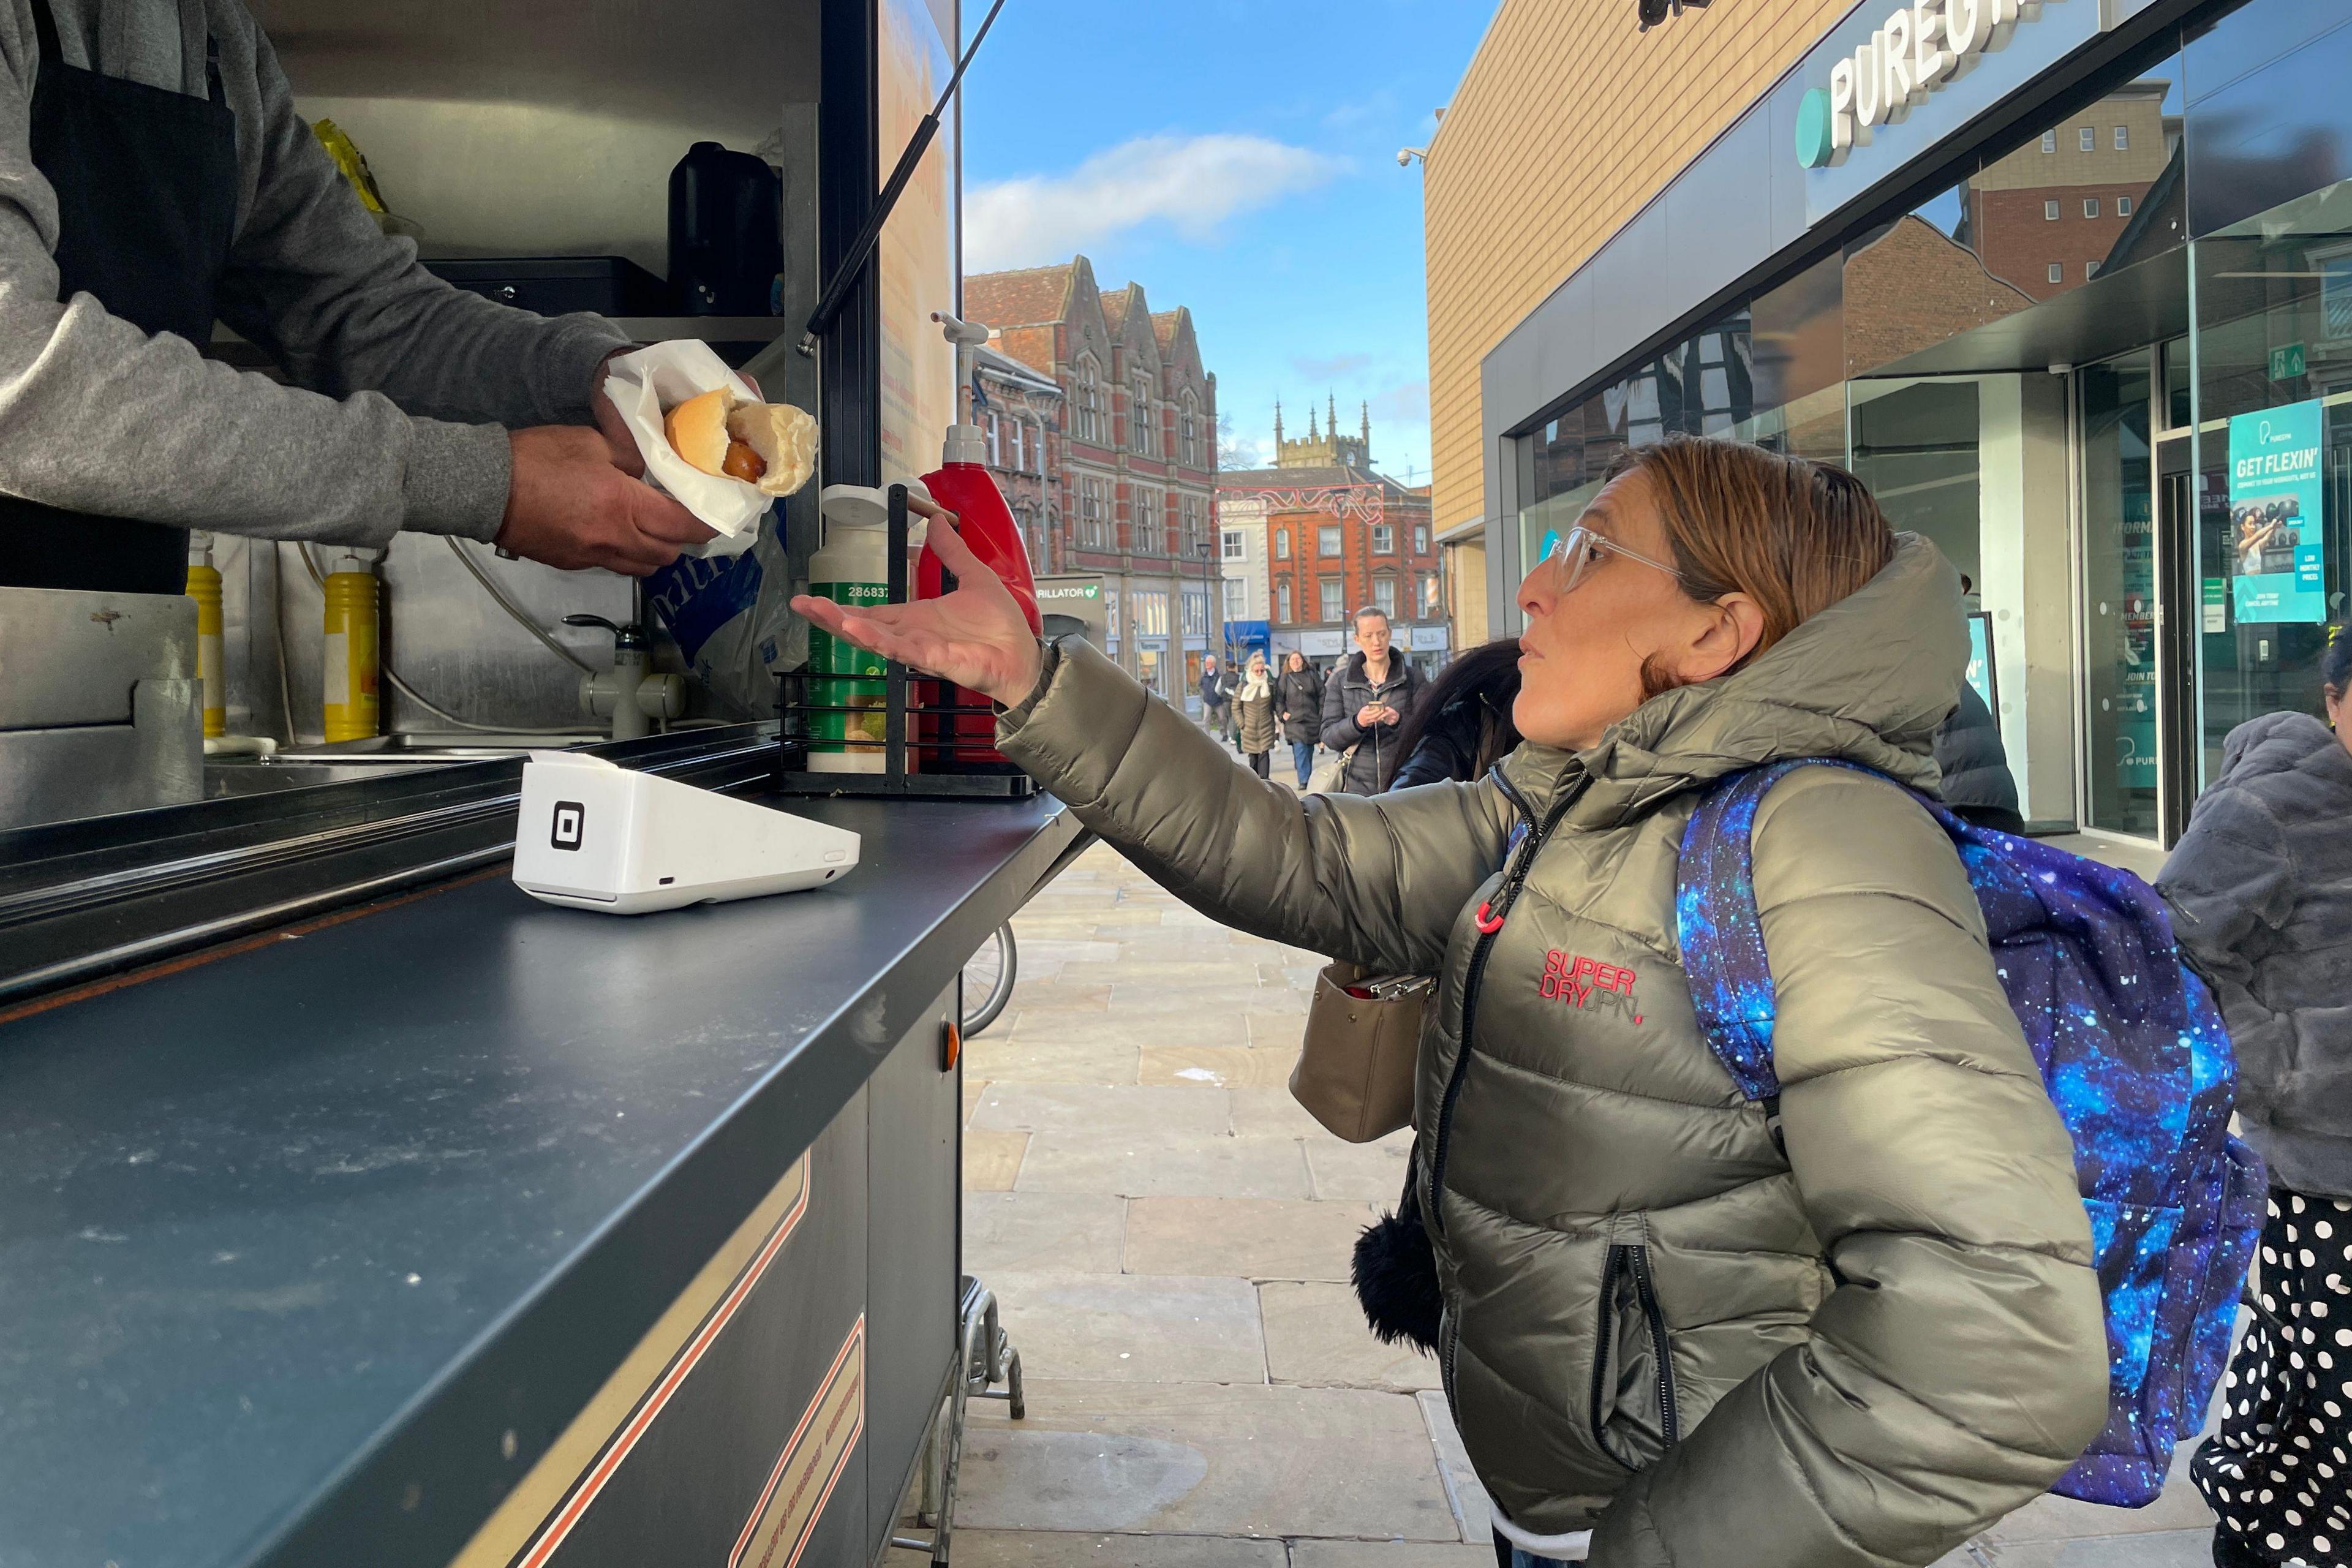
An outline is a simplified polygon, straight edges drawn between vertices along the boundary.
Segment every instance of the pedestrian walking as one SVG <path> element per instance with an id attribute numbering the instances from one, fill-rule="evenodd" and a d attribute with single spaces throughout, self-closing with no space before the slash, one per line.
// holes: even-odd
<path id="1" fill-rule="evenodd" d="M 1270 780 L 1271 755 L 1277 737 L 1276 692 L 1263 652 L 1251 652 L 1244 674 L 1230 698 L 1238 748 L 1259 778 Z"/>
<path id="2" fill-rule="evenodd" d="M 1197 688 L 1203 703 L 1203 723 L 1213 732 L 1223 734 L 1228 731 L 1227 712 L 1229 686 L 1213 654 L 1203 658 Z"/>
<path id="3" fill-rule="evenodd" d="M 2236 727 L 2225 739 L 2221 766 L 2158 878 L 2183 948 L 2214 988 L 2239 1058 L 2239 1122 L 2269 1169 L 2272 1191 L 2250 1304 L 2254 1312 L 2225 1379 L 2221 1428 L 2196 1454 L 2190 1475 L 2218 1517 L 2213 1558 L 2219 1564 L 2341 1563 L 2352 1560 L 2352 1352 L 2343 1348 L 2352 1327 L 2352 636 L 2338 628 L 2321 660 L 2326 725 L 2306 712 L 2272 713 Z"/>
<path id="4" fill-rule="evenodd" d="M 1299 791 L 1306 791 L 1313 770 L 1316 752 L 1320 734 L 1324 684 L 1322 676 L 1312 668 L 1303 653 L 1294 648 L 1286 655 L 1277 687 L 1278 715 L 1284 739 L 1290 744 Z"/>
<path id="5" fill-rule="evenodd" d="M 1520 742 L 1520 736 L 1510 716 L 1520 685 L 1518 664 L 1521 650 L 1517 638 L 1498 639 L 1460 655 L 1424 688 L 1398 733 L 1397 751 L 1405 759 L 1386 787 L 1392 790 L 1441 781 L 1467 782 L 1481 777 Z"/>
<path id="6" fill-rule="evenodd" d="M 1093 828 L 1210 917 L 1386 974 L 1435 973 L 1409 1179 L 1435 1267 L 1422 1271 L 1446 1398 L 1494 1510 L 1500 1560 L 1520 1566 L 1585 1558 L 1611 1568 L 1889 1568 L 1928 1563 L 2057 1481 L 2105 1426 L 2110 1381 L 2103 1303 L 2072 1142 L 1993 966 L 1979 900 L 1948 835 L 1895 783 L 1932 786 L 1931 737 L 1952 706 L 1968 649 L 1954 571 L 1926 540 L 1895 536 L 1864 487 L 1843 470 L 1741 444 L 1679 437 L 1629 453 L 1580 521 L 1517 587 L 1527 626 L 1515 719 L 1527 742 L 1479 782 L 1297 802 L 1260 786 L 1084 641 L 1034 639 L 1016 602 L 951 531 L 939 542 L 961 587 L 946 598 L 856 613 L 803 597 L 794 606 L 824 627 L 1005 704 L 996 741 Z M 1753 817 L 1753 889 L 1775 980 L 1777 1098 L 1747 1101 L 1702 1031 L 1678 955 L 1675 860 L 1699 796 L 1711 782 L 1784 759 L 1829 757 L 1876 772 L 1809 766 L 1777 784 Z"/>
<path id="7" fill-rule="evenodd" d="M 1420 676 L 1391 648 L 1391 624 L 1384 611 L 1368 605 L 1356 613 L 1352 622 L 1358 650 L 1337 665 L 1327 683 L 1322 710 L 1322 745 L 1345 756 L 1338 788 L 1349 794 L 1379 794 L 1402 758 L 1397 744 L 1399 731 L 1420 689 Z"/>
<path id="8" fill-rule="evenodd" d="M 1947 805 L 1964 819 L 2004 832 L 2021 835 L 2025 826 L 2020 809 L 2020 797 L 1995 718 L 1974 687 L 1964 680 L 1958 691 L 1958 706 L 1937 733 L 1933 748 L 1940 776 L 1939 794 Z"/>

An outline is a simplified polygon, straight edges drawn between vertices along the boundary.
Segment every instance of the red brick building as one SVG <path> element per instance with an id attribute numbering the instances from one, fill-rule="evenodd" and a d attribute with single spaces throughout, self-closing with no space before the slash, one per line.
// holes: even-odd
<path id="1" fill-rule="evenodd" d="M 1205 371 L 1189 310 L 1151 311 L 1139 284 L 1108 292 L 1098 289 L 1089 260 L 1081 255 L 1067 264 L 966 278 L 963 313 L 994 330 L 991 347 L 1054 383 L 1061 391 L 1057 413 L 1033 403 L 1027 411 L 1045 420 L 1043 473 L 1036 476 L 1045 515 L 1032 565 L 1043 574 L 1100 574 L 1110 607 L 1110 654 L 1160 695 L 1181 701 L 1194 690 L 1202 656 L 1208 651 L 1221 590 L 1213 517 L 1215 489 L 1215 378 Z"/>
<path id="2" fill-rule="evenodd" d="M 1967 237 L 1990 271 L 2039 301 L 2078 287 L 2096 274 L 2130 223 L 2137 205 L 2167 167 L 2177 127 L 2168 125 L 2161 110 L 2168 83 L 2152 79 L 2130 83 L 1987 166 L 1968 184 Z"/>
<path id="3" fill-rule="evenodd" d="M 1379 607 L 1390 615 L 1396 647 L 1409 653 L 1425 672 L 1444 663 L 1449 640 L 1438 551 L 1433 534 L 1429 488 L 1402 486 L 1372 468 L 1369 414 L 1360 410 L 1360 435 L 1339 435 L 1335 401 L 1328 398 L 1321 418 L 1310 410 L 1307 436 L 1286 439 L 1280 412 L 1276 411 L 1275 468 L 1218 474 L 1220 502 L 1241 499 L 1265 503 L 1262 524 L 1255 503 L 1247 509 L 1249 527 L 1263 527 L 1271 647 L 1276 658 L 1295 647 L 1323 665 L 1352 649 L 1349 621 L 1359 608 Z"/>

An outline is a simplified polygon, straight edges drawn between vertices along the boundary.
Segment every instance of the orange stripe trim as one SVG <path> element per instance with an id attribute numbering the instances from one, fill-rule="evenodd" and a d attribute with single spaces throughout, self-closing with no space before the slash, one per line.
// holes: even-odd
<path id="1" fill-rule="evenodd" d="M 793 1206 L 780 1221 L 759 1254 L 747 1265 L 741 1277 L 684 1348 L 531 1547 L 518 1563 L 518 1568 L 541 1568 L 556 1551 L 757 1284 L 807 1210 L 813 1171 Z"/>

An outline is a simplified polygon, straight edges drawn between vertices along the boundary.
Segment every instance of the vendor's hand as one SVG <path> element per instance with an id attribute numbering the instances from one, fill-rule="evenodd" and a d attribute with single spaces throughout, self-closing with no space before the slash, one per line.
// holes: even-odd
<path id="1" fill-rule="evenodd" d="M 1008 708 L 1027 700 L 1036 685 L 1042 664 L 1041 648 L 1018 602 L 992 570 L 962 541 L 951 513 L 940 513 L 929 524 L 926 542 L 960 585 L 943 597 L 892 605 L 875 605 L 852 611 L 830 600 L 798 595 L 790 601 L 793 609 L 816 626 L 866 650 L 977 692 Z"/>
<path id="2" fill-rule="evenodd" d="M 600 362 L 593 374 L 590 406 L 593 424 L 606 444 L 612 463 L 630 477 L 642 477 L 644 469 L 642 454 L 635 436 L 625 418 L 604 390 L 612 359 L 635 350 L 617 349 Z M 743 379 L 758 393 L 757 380 L 744 373 Z"/>
<path id="3" fill-rule="evenodd" d="M 495 543 L 511 552 L 565 571 L 598 567 L 639 577 L 675 561 L 683 549 L 716 536 L 683 507 L 614 465 L 604 436 L 578 426 L 551 426 L 509 432 L 512 472 L 504 519 Z"/>

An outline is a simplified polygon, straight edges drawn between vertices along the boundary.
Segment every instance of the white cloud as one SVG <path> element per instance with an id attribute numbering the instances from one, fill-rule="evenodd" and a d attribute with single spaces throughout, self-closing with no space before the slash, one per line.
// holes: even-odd
<path id="1" fill-rule="evenodd" d="M 1162 222 L 1191 241 L 1212 241 L 1224 220 L 1326 182 L 1342 167 L 1339 159 L 1255 135 L 1213 134 L 1192 137 L 1140 137 L 1093 155 L 1066 174 L 1028 176 L 979 185 L 965 193 L 965 265 L 971 273 L 1051 263 L 1134 228 Z"/>

